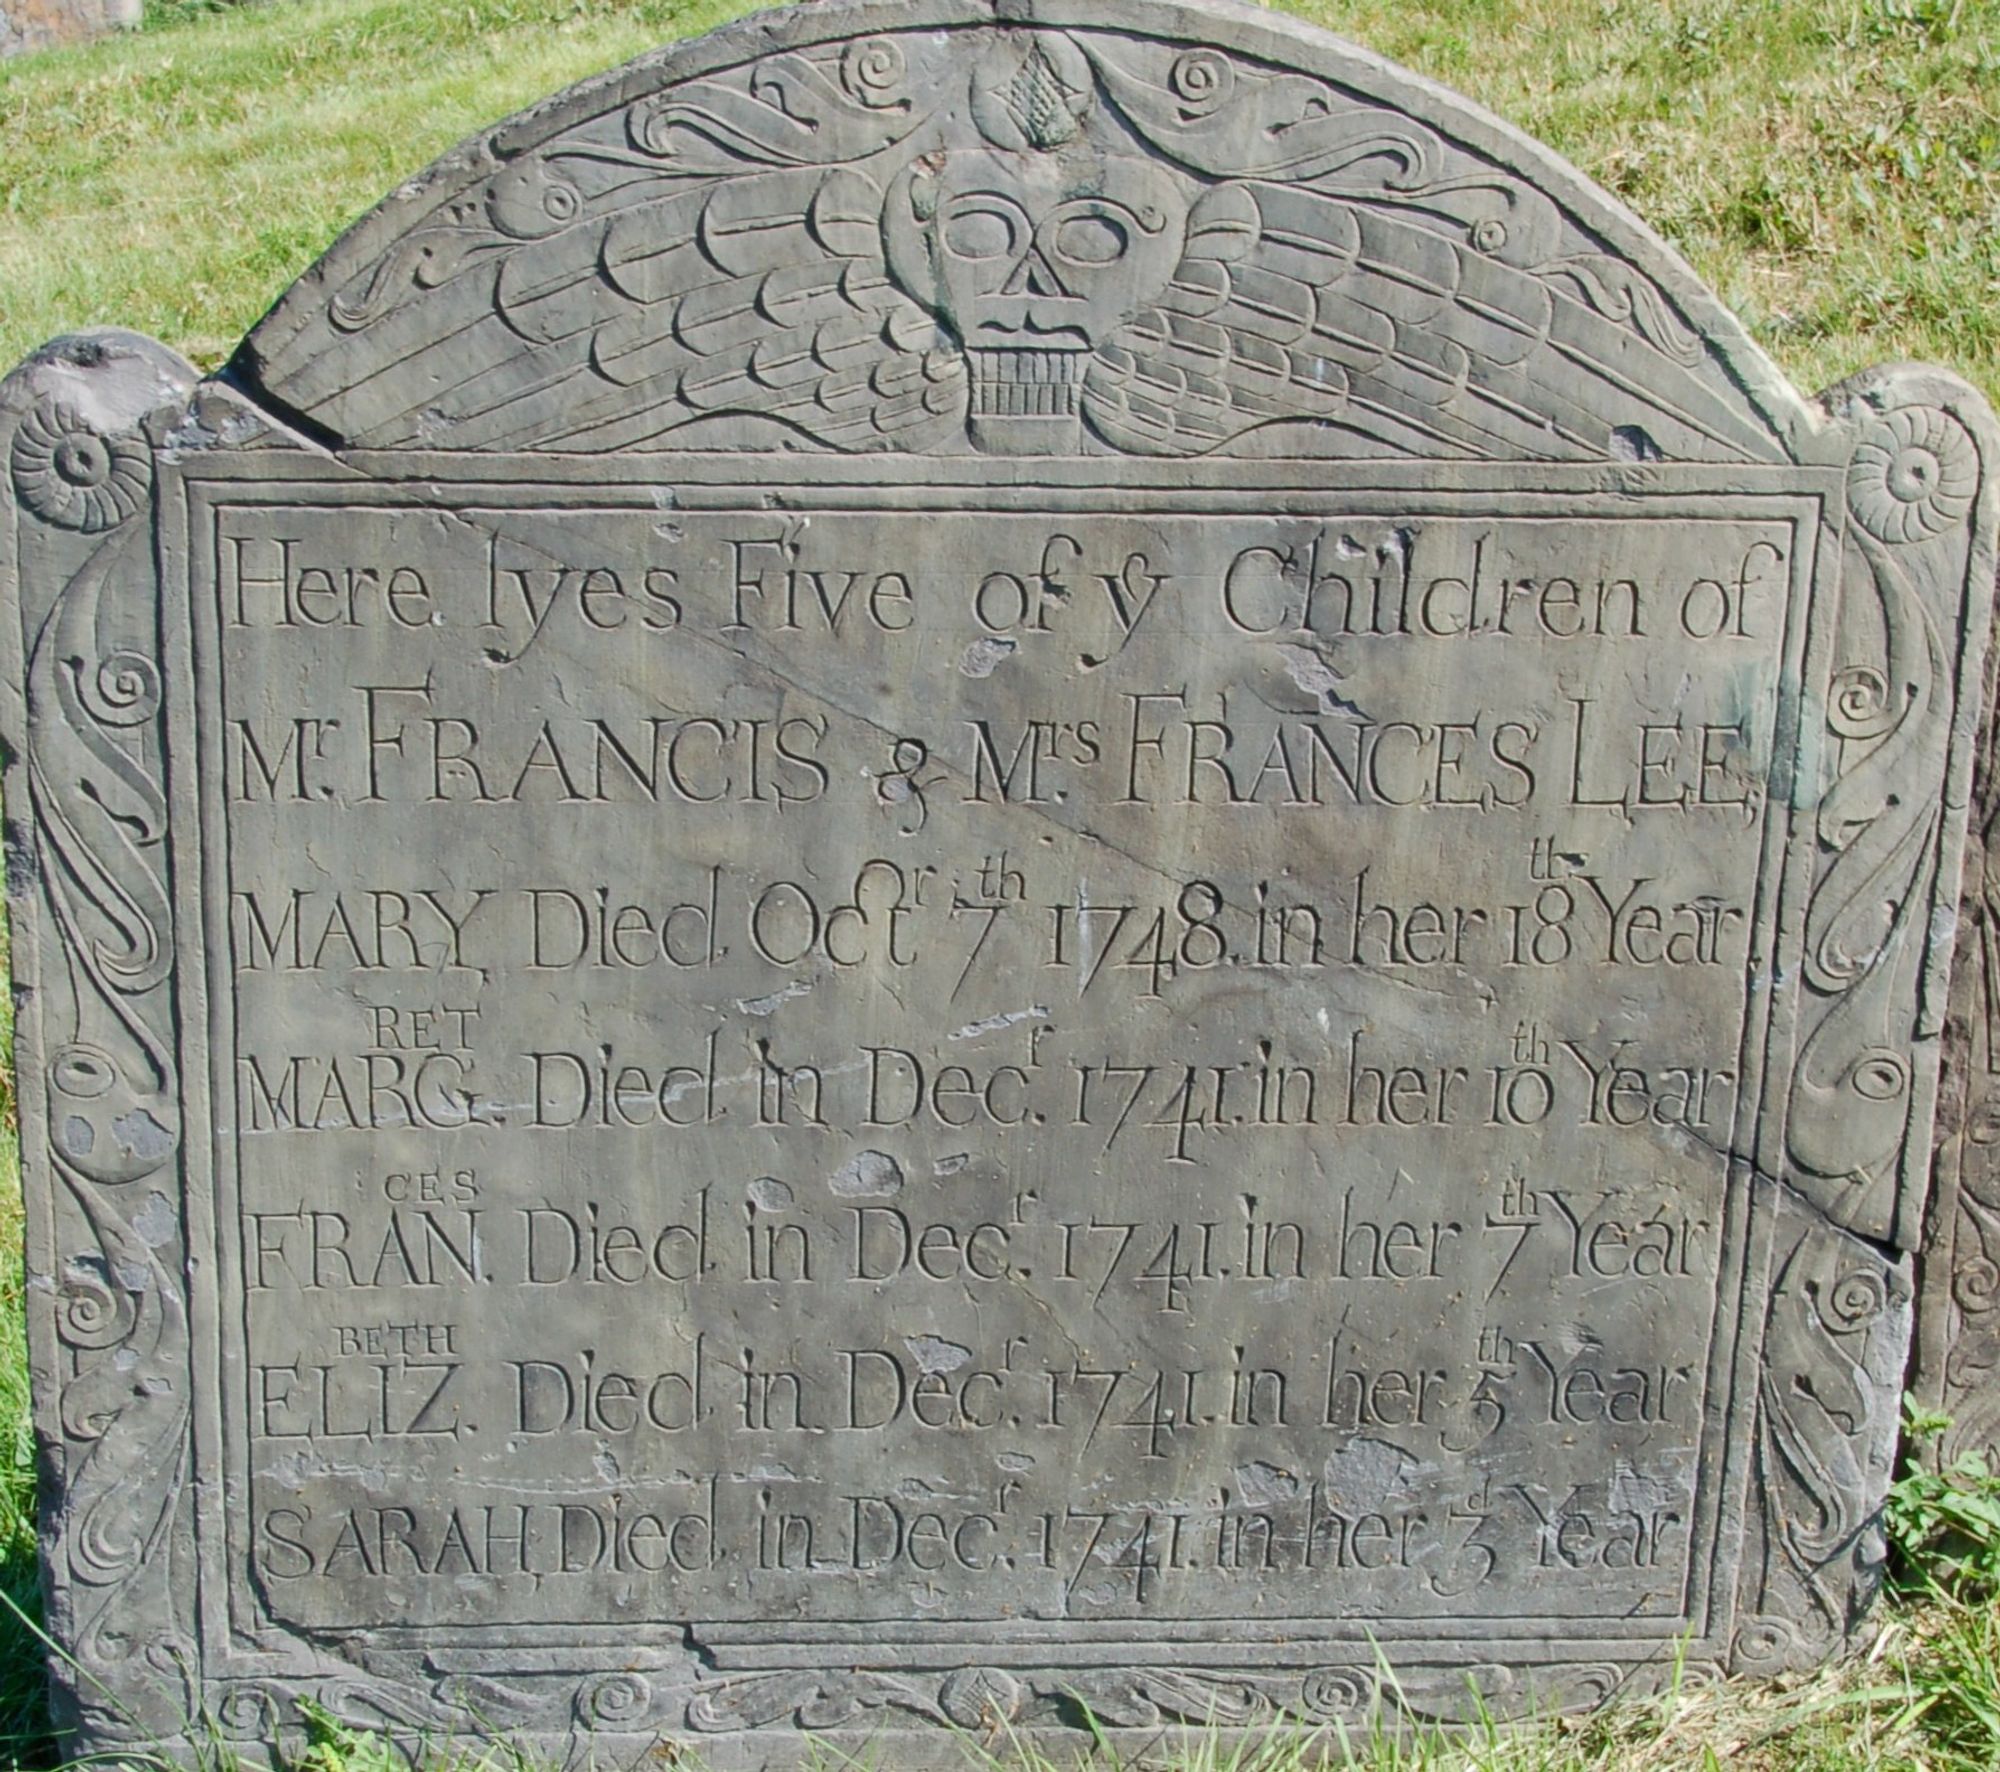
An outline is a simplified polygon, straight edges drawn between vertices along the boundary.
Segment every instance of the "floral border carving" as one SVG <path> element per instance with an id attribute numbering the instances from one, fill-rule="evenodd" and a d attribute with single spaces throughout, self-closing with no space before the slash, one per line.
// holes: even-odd
<path id="1" fill-rule="evenodd" d="M 1824 729 L 1834 768 L 1815 810 L 1817 845 L 1825 858 L 1807 908 L 1803 962 L 1803 1023 L 1787 1118 L 1788 1179 L 1836 1222 L 1876 1241 L 1914 1247 L 1928 1151 L 1911 1138 L 1917 1059 L 1935 1056 L 1944 1016 L 1929 937 L 1947 819 L 1941 797 L 1907 793 L 1910 781 L 1943 781 L 1955 728 L 1962 718 L 1957 626 L 1966 530 L 1981 475 L 1977 447 L 1961 420 L 1926 398 L 1892 389 L 1856 399 L 1846 480 L 1848 523 L 1840 570 L 1836 665 L 1825 702 Z"/>
<path id="2" fill-rule="evenodd" d="M 1743 1601 L 1731 1659 L 1741 1672 L 1769 1672 L 1822 1659 L 1842 1642 L 1874 1599 L 1887 1557 L 1877 1515 L 1893 1464 L 1912 1307 L 1910 1262 L 1890 1262 L 1869 1245 L 1840 1231 L 1787 1195 L 1775 1201 L 1773 1276 L 1761 1339 L 1761 1367 L 1750 1452 L 1752 1496 L 1742 1563 Z"/>
<path id="3" fill-rule="evenodd" d="M 25 819 L 16 811 L 11 891 L 33 905 L 25 926 L 40 943 L 25 1055 L 37 1057 L 43 1148 L 23 1155 L 52 1179 L 56 1266 L 37 1301 L 61 1367 L 59 1469 L 44 1502 L 44 1557 L 54 1569 L 50 1624 L 76 1665 L 55 1664 L 68 1709 L 94 1740 L 150 1740 L 180 1732 L 196 1709 L 199 1677 L 188 1592 L 176 1587 L 173 1526 L 184 1517 L 190 1473 L 192 1396 L 172 980 L 176 948 L 168 876 L 162 649 L 151 523 L 153 447 L 138 421 L 106 422 L 69 398 L 45 392 L 22 415 L 7 455 L 15 494 L 26 683 Z M 120 353 L 79 340 L 73 363 L 86 375 L 118 376 Z"/>
<path id="4" fill-rule="evenodd" d="M 216 1695 L 210 1711 L 220 1735 L 247 1748 L 285 1742 L 304 1722 L 301 1698 L 345 1726 L 435 1744 L 452 1736 L 555 1739 L 571 1733 L 635 1742 L 682 1738 L 698 1754 L 705 1738 L 785 1730 L 845 1740 L 942 1727 L 997 1741 L 1021 1732 L 1082 1729 L 1087 1717 L 1111 1736 L 1182 1726 L 1254 1731 L 1288 1722 L 1307 1728 L 1397 1717 L 1445 1723 L 1589 1709 L 1632 1685 L 1644 1669 L 1620 1663 L 1556 1663 L 1529 1669 L 1425 1662 L 1386 1672 L 1366 1661 L 1271 1674 L 1181 1665 L 1069 1670 L 968 1666 L 891 1672 L 866 1668 L 753 1672 L 687 1680 L 672 1672 L 634 1667 L 580 1676 L 438 1676 L 413 1666 L 401 1678 L 352 1674 L 307 1681 L 232 1680 Z"/>

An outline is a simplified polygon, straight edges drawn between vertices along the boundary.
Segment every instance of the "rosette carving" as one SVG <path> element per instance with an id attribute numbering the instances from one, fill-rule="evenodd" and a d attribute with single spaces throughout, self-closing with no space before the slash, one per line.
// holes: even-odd
<path id="1" fill-rule="evenodd" d="M 134 516 L 146 499 L 151 481 L 151 455 L 145 442 L 129 434 L 105 434 L 64 403 L 45 398 L 24 418 L 13 440 L 11 462 L 16 492 L 25 505 L 52 524 L 93 534 L 106 531 Z"/>
<path id="2" fill-rule="evenodd" d="M 1968 432 L 1955 417 L 1933 406 L 1911 404 L 1891 409 L 1870 425 L 1856 445 L 1847 478 L 1849 502 L 1857 522 L 1879 540 L 1902 545 L 1931 539 L 1958 525 L 1970 511 L 1981 477 L 1977 451 Z"/>
<path id="3" fill-rule="evenodd" d="M 939 1691 L 939 1708 L 957 1725 L 966 1729 L 987 1730 L 1003 1727 L 1015 1720 L 1025 1697 L 1019 1680 L 1005 1671 L 987 1668 L 967 1668 L 947 1676 Z"/>
<path id="4" fill-rule="evenodd" d="M 846 94 L 868 109 L 910 108 L 906 95 L 907 67 L 902 49 L 893 37 L 878 37 L 852 41 L 841 54 L 841 82 Z"/>

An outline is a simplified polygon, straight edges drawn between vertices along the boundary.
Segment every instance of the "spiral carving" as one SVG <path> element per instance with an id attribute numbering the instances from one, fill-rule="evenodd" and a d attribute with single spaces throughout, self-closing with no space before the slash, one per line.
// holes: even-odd
<path id="1" fill-rule="evenodd" d="M 1975 1256 L 1961 1261 L 1952 1278 L 1952 1296 L 1960 1308 L 1972 1314 L 1984 1314 L 2000 1306 L 2000 1265 L 1985 1256 Z"/>
<path id="2" fill-rule="evenodd" d="M 1373 1697 L 1373 1684 L 1354 1668 L 1329 1667 L 1314 1670 L 1305 1675 L 1301 1687 L 1301 1702 L 1306 1711 L 1316 1717 L 1333 1718 L 1350 1718 L 1366 1710 Z"/>
<path id="3" fill-rule="evenodd" d="M 1194 49 L 1181 54 L 1172 65 L 1168 78 L 1170 90 L 1178 101 L 1183 120 L 1192 121 L 1212 115 L 1224 107 L 1233 96 L 1236 79 L 1235 68 L 1228 58 L 1212 50 Z"/>
<path id="4" fill-rule="evenodd" d="M 139 726 L 152 719 L 160 709 L 162 694 L 161 675 L 153 662 L 137 652 L 125 650 L 111 652 L 92 673 L 78 672 L 79 698 L 88 712 L 102 723 L 117 727 Z"/>
<path id="5" fill-rule="evenodd" d="M 579 1720 L 586 1725 L 616 1730 L 637 1725 L 653 1707 L 653 1690 L 650 1682 L 637 1671 L 625 1670 L 600 1676 L 586 1683 L 576 1696 L 575 1707 Z"/>
<path id="6" fill-rule="evenodd" d="M 850 42 L 842 54 L 840 75 L 843 88 L 857 103 L 872 109 L 881 109 L 907 102 L 904 97 L 907 69 L 903 50 L 892 38 L 874 37 Z"/>
<path id="7" fill-rule="evenodd" d="M 1866 666 L 1854 666 L 1837 673 L 1831 682 L 1827 713 L 1829 727 L 1840 737 L 1856 740 L 1871 740 L 1885 735 L 1899 723 L 1905 710 L 1893 702 L 1886 677 L 1881 672 Z"/>
<path id="8" fill-rule="evenodd" d="M 66 1267 L 61 1287 L 62 1307 L 57 1330 L 67 1344 L 90 1352 L 117 1344 L 130 1331 L 131 1311 L 98 1270 L 75 1262 Z"/>
<path id="9" fill-rule="evenodd" d="M 252 1741 L 276 1740 L 278 1730 L 289 1709 L 270 1688 L 259 1684 L 243 1683 L 229 1687 L 214 1706 L 213 1715 L 222 1733 L 233 1739 Z"/>
<path id="10" fill-rule="evenodd" d="M 1824 1295 L 1821 1313 L 1829 1327 L 1839 1332 L 1851 1332 L 1865 1327 L 1879 1319 L 1888 1305 L 1888 1291 L 1879 1275 L 1865 1270 L 1853 1270 L 1839 1277 Z"/>
<path id="11" fill-rule="evenodd" d="M 1775 1617 L 1758 1617 L 1741 1628 L 1735 1640 L 1735 1661 L 1739 1668 L 1752 1672 L 1774 1670 L 1786 1666 L 1795 1657 L 1798 1641 L 1797 1632 L 1786 1622 Z"/>

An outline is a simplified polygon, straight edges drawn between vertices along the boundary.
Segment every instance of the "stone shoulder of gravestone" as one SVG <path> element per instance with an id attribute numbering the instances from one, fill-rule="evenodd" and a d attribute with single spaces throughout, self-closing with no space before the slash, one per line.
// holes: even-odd
<path id="1" fill-rule="evenodd" d="M 289 291 L 215 378 L 121 331 L 57 340 L 0 383 L 0 679 L 31 1337 L 52 1668 L 73 1752 L 295 1747 L 304 1703 L 411 1741 L 504 1733 L 542 1752 L 632 1760 L 670 1743 L 743 1768 L 855 1750 L 931 1764 L 950 1731 L 1224 1728 L 1585 1706 L 1677 1675 L 1804 1666 L 1841 1648 L 1873 1594 L 1910 1332 L 1995 572 L 1994 418 L 1957 377 L 1896 365 L 1803 400 L 1669 250 L 1571 167 L 1459 98 L 1312 29 L 1236 5 L 925 0 L 776 11 L 638 61 L 495 128 L 400 188 Z M 1947 1208 L 1985 1231 L 1969 1161 Z"/>
<path id="2" fill-rule="evenodd" d="M 0 58 L 83 41 L 117 29 L 135 29 L 141 21 L 141 0 L 0 0 Z"/>

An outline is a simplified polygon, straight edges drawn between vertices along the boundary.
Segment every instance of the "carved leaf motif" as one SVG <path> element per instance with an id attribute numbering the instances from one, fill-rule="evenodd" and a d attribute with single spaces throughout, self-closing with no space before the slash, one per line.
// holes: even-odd
<path id="1" fill-rule="evenodd" d="M 1204 1725 L 1233 1725 L 1246 1723 L 1271 1712 L 1270 1703 L 1254 1684 L 1229 1676 L 1177 1669 L 1173 1670 L 1149 1670 L 1138 1682 L 1139 1691 L 1165 1714 L 1182 1721 Z"/>
<path id="2" fill-rule="evenodd" d="M 893 1705 L 938 1722 L 945 1718 L 937 1699 L 910 1678 L 867 1672 L 839 1673 L 786 1672 L 752 1675 L 719 1681 L 698 1691 L 687 1704 L 687 1727 L 707 1734 L 770 1726 L 788 1717 L 807 1730 L 830 1730 L 848 1723 L 866 1711 Z"/>
<path id="3" fill-rule="evenodd" d="M 1310 75 L 1257 72 L 1221 51 L 1181 52 L 1166 45 L 1099 33 L 1079 33 L 1074 39 L 1090 58 L 1111 97 L 1156 150 L 1210 177 L 1337 180 L 1344 188 L 1409 191 L 1433 186 L 1445 175 L 1446 151 L 1430 129 L 1392 112 L 1342 99 Z"/>
<path id="4" fill-rule="evenodd" d="M 1790 1157 L 1807 1175 L 1835 1183 L 1838 1190 L 1820 1196 L 1841 1221 L 1880 1239 L 1891 1235 L 1897 1214 L 1891 1165 L 1902 1144 L 1914 1079 L 1907 1048 L 1916 1028 L 1916 983 L 1924 959 L 1921 935 L 1935 873 L 1940 810 L 1935 801 L 1899 791 L 1911 779 L 1936 779 L 1951 732 L 1950 662 L 1936 621 L 1887 552 L 1866 536 L 1855 539 L 1851 576 L 1872 592 L 1884 638 L 1884 668 L 1870 707 L 1882 716 L 1855 725 L 1837 697 L 1828 710 L 1829 729 L 1864 734 L 1848 741 L 1862 750 L 1825 791 L 1816 814 L 1821 845 L 1835 856 L 1814 889 L 1806 917 L 1806 982 L 1826 1002 L 1802 1046 L 1793 1084 L 1786 1143 Z"/>
<path id="5" fill-rule="evenodd" d="M 1785 1201 L 1778 1214 L 1779 1255 L 1763 1335 L 1763 1374 L 1759 1382 L 1753 1473 L 1758 1508 L 1746 1570 L 1748 1619 L 1738 1639 L 1737 1660 L 1748 1668 L 1783 1666 L 1845 1635 L 1878 1586 L 1885 1553 L 1870 1500 L 1886 1481 L 1900 1394 L 1902 1337 L 1908 1306 L 1908 1277 L 1867 1247 Z"/>
<path id="6" fill-rule="evenodd" d="M 1613 321 L 1633 326 L 1642 338 L 1675 362 L 1689 367 L 1699 362 L 1705 350 L 1701 340 L 1685 325 L 1655 287 L 1626 264 L 1602 254 L 1580 254 L 1551 260 L 1540 267 L 1540 274 L 1549 281 L 1571 283 L 1595 311 Z"/>
<path id="7" fill-rule="evenodd" d="M 728 174 L 751 164 L 821 166 L 860 159 L 906 138 L 922 118 L 905 104 L 870 102 L 877 94 L 866 78 L 856 78 L 850 90 L 802 55 L 786 52 L 753 64 L 748 74 L 695 81 L 634 105 L 629 117 L 633 144 L 685 173 Z M 873 65 L 887 68 L 883 50 L 894 47 L 893 39 L 877 38 L 867 40 Z"/>

